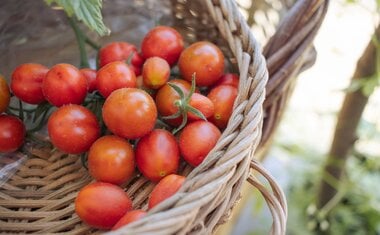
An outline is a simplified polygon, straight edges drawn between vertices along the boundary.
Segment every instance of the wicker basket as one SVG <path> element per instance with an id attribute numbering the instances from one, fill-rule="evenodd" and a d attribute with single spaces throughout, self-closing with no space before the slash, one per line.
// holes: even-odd
<path id="1" fill-rule="evenodd" d="M 231 68 L 239 72 L 240 76 L 239 94 L 236 100 L 233 114 L 227 127 L 217 144 L 202 164 L 195 169 L 185 166 L 180 173 L 187 176 L 187 180 L 178 193 L 153 209 L 142 219 L 109 234 L 212 234 L 217 226 L 227 220 L 232 209 L 240 197 L 241 186 L 247 180 L 262 193 L 273 216 L 272 234 L 285 234 L 287 213 L 285 196 L 272 177 L 260 164 L 254 156 L 255 152 L 265 150 L 281 117 L 282 112 L 294 85 L 294 79 L 298 73 L 312 63 L 314 55 L 311 44 L 327 9 L 328 1 L 318 0 L 299 0 L 287 13 L 274 36 L 267 43 L 263 53 L 238 9 L 235 2 L 230 0 L 178 0 L 160 1 L 160 8 L 165 7 L 174 20 L 173 24 L 189 41 L 208 40 L 218 44 L 224 51 L 231 62 Z M 9 179 L 1 179 L 0 190 L 0 232 L 5 233 L 63 233 L 78 234 L 98 232 L 81 222 L 75 213 L 73 202 L 79 189 L 93 180 L 82 166 L 79 156 L 64 154 L 45 145 L 34 144 L 27 147 L 30 154 L 19 158 L 18 167 L 13 174 L 7 173 Z M 154 185 L 140 175 L 136 175 L 131 181 L 124 185 L 127 192 L 133 199 L 133 208 L 146 208 L 147 198 Z M 0 163 L 2 167 L 12 158 L 19 157 L 21 153 L 1 157 Z M 260 181 L 264 179 L 269 183 L 269 189 Z M 134 1 L 144 7 L 144 1 Z M 1 171 L 7 171 L 4 166 Z"/>

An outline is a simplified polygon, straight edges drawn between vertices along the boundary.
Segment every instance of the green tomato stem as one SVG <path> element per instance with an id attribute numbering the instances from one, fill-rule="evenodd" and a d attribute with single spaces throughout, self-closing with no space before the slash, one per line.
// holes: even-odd
<path id="1" fill-rule="evenodd" d="M 85 47 L 85 42 L 86 38 L 84 34 L 78 26 L 75 20 L 71 17 L 67 17 L 69 23 L 75 34 L 79 49 L 80 53 L 80 68 L 89 68 L 89 65 L 87 53 Z"/>

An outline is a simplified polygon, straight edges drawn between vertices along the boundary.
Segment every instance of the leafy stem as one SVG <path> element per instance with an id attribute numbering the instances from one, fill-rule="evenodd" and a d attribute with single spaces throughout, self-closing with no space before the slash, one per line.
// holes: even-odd
<path id="1" fill-rule="evenodd" d="M 76 22 L 76 20 L 71 17 L 68 16 L 67 18 L 69 23 L 75 34 L 77 40 L 80 53 L 80 67 L 83 68 L 88 68 L 89 66 L 88 58 L 85 46 L 86 38 L 85 36 L 79 27 Z"/>
<path id="2" fill-rule="evenodd" d="M 203 113 L 201 112 L 197 109 L 190 105 L 191 98 L 195 91 L 196 86 L 195 77 L 195 72 L 192 77 L 191 89 L 190 90 L 187 96 L 184 92 L 179 86 L 175 85 L 177 84 L 171 83 L 169 81 L 168 85 L 175 90 L 180 97 L 179 99 L 174 102 L 174 105 L 178 107 L 178 111 L 175 114 L 167 116 L 162 117 L 162 119 L 173 119 L 178 118 L 182 115 L 182 121 L 179 127 L 175 128 L 172 132 L 174 134 L 178 133 L 182 128 L 184 128 L 187 123 L 188 119 L 188 114 L 189 112 L 204 120 L 207 120 Z"/>

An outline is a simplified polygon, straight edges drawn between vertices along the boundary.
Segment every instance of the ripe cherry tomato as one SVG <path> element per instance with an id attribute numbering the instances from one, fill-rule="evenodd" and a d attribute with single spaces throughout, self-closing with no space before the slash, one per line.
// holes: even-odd
<path id="1" fill-rule="evenodd" d="M 80 71 L 85 78 L 86 78 L 88 86 L 88 92 L 90 93 L 96 90 L 97 88 L 96 78 L 97 74 L 96 70 L 89 68 L 83 68 L 85 69 L 80 69 Z"/>
<path id="2" fill-rule="evenodd" d="M 3 76 L 0 75 L 0 114 L 6 111 L 7 108 L 9 104 L 10 100 L 10 91 L 6 81 Z"/>
<path id="3" fill-rule="evenodd" d="M 100 130 L 97 118 L 92 112 L 83 106 L 71 104 L 63 106 L 53 112 L 48 121 L 48 133 L 52 142 L 56 147 L 64 152 L 72 154 L 78 154 L 87 151 L 94 142 L 100 136 Z"/>
<path id="4" fill-rule="evenodd" d="M 180 97 L 178 93 L 171 87 L 167 84 L 164 85 L 164 86 L 159 89 L 156 95 L 156 103 L 158 111 L 159 112 L 161 116 L 169 116 L 174 114 L 178 112 L 178 107 L 174 104 L 176 100 L 180 99 Z M 185 94 L 186 96 L 190 91 L 191 87 L 190 83 L 184 80 L 178 79 L 174 79 L 169 82 L 176 85 L 181 88 L 181 89 Z M 174 126 L 178 126 L 180 125 L 182 121 L 182 117 L 177 118 L 164 120 L 168 123 Z"/>
<path id="5" fill-rule="evenodd" d="M 116 230 L 121 227 L 130 223 L 138 220 L 145 216 L 147 214 L 145 211 L 141 210 L 132 210 L 128 212 L 112 227 L 112 230 Z"/>
<path id="6" fill-rule="evenodd" d="M 68 64 L 57 64 L 50 69 L 43 80 L 42 85 L 42 90 L 45 97 L 52 105 L 59 107 L 66 104 L 81 104 L 84 100 L 87 93 L 87 80 L 82 74 L 75 66 Z"/>
<path id="7" fill-rule="evenodd" d="M 202 42 L 197 42 L 191 45 L 182 52 L 178 62 L 179 69 L 184 79 L 191 82 L 194 72 L 196 77 L 196 84 L 199 86 L 210 86 L 217 82 L 222 75 L 224 70 L 224 56 L 221 50 L 215 45 L 209 42 L 201 41 Z"/>
<path id="8" fill-rule="evenodd" d="M 131 54 L 132 56 L 130 63 L 131 62 L 130 66 L 131 66 L 133 71 L 135 72 L 136 76 L 140 75 L 141 72 L 139 72 L 142 65 L 144 61 L 140 55 L 139 54 L 136 47 L 133 45 L 129 43 L 125 42 L 113 42 L 106 45 L 100 49 L 99 54 L 99 59 L 100 67 L 102 67 L 109 63 L 116 61 L 129 62 L 126 60 L 130 59 Z"/>
<path id="9" fill-rule="evenodd" d="M 26 132 L 25 127 L 25 126 L 21 120 L 16 117 L 3 114 L 4 115 L 0 115 L 0 152 L 4 153 L 16 151 L 19 147 L 23 144 Z"/>
<path id="10" fill-rule="evenodd" d="M 164 26 L 157 26 L 148 32 L 148 33 L 144 38 L 141 45 L 142 55 L 145 59 L 156 56 L 160 57 L 164 59 L 168 62 L 170 66 L 173 66 L 177 61 L 184 47 L 183 37 L 174 29 L 170 27 Z"/>
<path id="11" fill-rule="evenodd" d="M 239 76 L 236 74 L 232 73 L 229 73 L 222 75 L 222 77 L 218 80 L 216 84 L 214 84 L 215 87 L 221 85 L 229 85 L 238 88 L 239 86 Z"/>
<path id="12" fill-rule="evenodd" d="M 116 136 L 112 136 L 104 136 L 95 141 L 92 145 L 88 153 L 88 165 L 89 171 L 92 177 L 99 181 L 106 182 L 114 184 L 121 184 L 127 181 L 132 175 L 134 171 L 135 166 L 134 159 L 134 152 L 132 147 L 130 143 L 124 139 Z"/>
<path id="13" fill-rule="evenodd" d="M 112 184 L 101 182 L 94 182 L 82 188 L 79 192 L 75 200 L 75 210 L 77 214 L 84 222 L 93 227 L 101 229 L 111 229 L 126 213 L 132 209 L 132 202 L 126 193 L 119 187 Z"/>
<path id="14" fill-rule="evenodd" d="M 143 175 L 150 180 L 155 182 L 158 181 L 167 175 L 177 172 L 180 158 L 178 144 L 175 137 L 169 132 L 165 130 L 161 129 L 156 129 L 151 132 L 140 139 L 136 147 L 136 160 L 137 166 Z"/>
<path id="15" fill-rule="evenodd" d="M 143 76 L 143 81 L 146 87 L 153 89 L 157 89 L 164 85 L 169 79 L 170 75 L 170 67 L 168 63 L 163 59 L 159 57 L 151 57 L 146 60 L 143 66 L 142 74 Z"/>
<path id="16" fill-rule="evenodd" d="M 190 100 L 189 104 L 194 108 L 201 112 L 205 117 L 206 118 L 207 118 L 211 117 L 214 113 L 214 105 L 212 102 L 209 98 L 198 93 L 193 93 L 190 99 Z M 201 118 L 191 112 L 188 112 L 188 116 L 189 120 L 193 121 L 196 120 L 201 120 Z"/>
<path id="17" fill-rule="evenodd" d="M 152 208 L 161 202 L 175 194 L 180 188 L 183 184 L 186 178 L 183 176 L 178 175 L 174 174 L 170 174 L 159 181 L 159 182 L 155 187 L 151 193 L 149 199 L 148 204 L 148 208 L 150 209 Z"/>
<path id="18" fill-rule="evenodd" d="M 202 163 L 204 159 L 216 144 L 221 134 L 219 130 L 215 125 L 210 122 L 205 121 L 201 120 L 202 121 L 196 121 L 189 124 L 184 128 L 180 135 L 179 140 L 179 145 L 181 154 L 187 163 L 193 166 L 197 166 Z"/>
<path id="19" fill-rule="evenodd" d="M 124 88 L 114 91 L 105 101 L 102 114 L 104 122 L 110 131 L 119 136 L 125 138 L 134 139 L 139 138 L 150 132 L 154 127 L 157 117 L 157 109 L 151 96 L 144 91 L 136 88 Z"/>
<path id="20" fill-rule="evenodd" d="M 49 70 L 48 68 L 40 64 L 31 63 L 27 63 L 19 66 L 13 71 L 11 79 L 11 88 L 14 94 L 21 100 L 27 103 L 34 104 L 39 104 L 45 100 L 42 90 L 42 82 L 46 75 Z"/>
<path id="21" fill-rule="evenodd" d="M 232 86 L 226 85 L 222 85 L 214 88 L 209 92 L 208 97 L 213 103 L 215 108 L 214 114 L 210 119 L 210 121 L 214 123 L 217 126 L 222 129 L 226 127 L 227 125 L 233 110 L 233 105 L 238 93 L 237 88 Z"/>
<path id="22" fill-rule="evenodd" d="M 136 81 L 136 77 L 134 73 L 126 63 L 118 61 L 116 61 L 108 64 L 103 67 L 98 71 L 96 80 L 98 89 L 102 96 L 106 98 L 114 91 L 121 88 L 134 88 L 137 86 Z"/>

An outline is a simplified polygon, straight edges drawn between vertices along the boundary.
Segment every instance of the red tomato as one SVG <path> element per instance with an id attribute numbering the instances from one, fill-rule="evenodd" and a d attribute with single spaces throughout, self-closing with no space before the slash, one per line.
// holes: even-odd
<path id="1" fill-rule="evenodd" d="M 178 112 L 178 107 L 173 103 L 180 98 L 179 94 L 171 87 L 167 84 L 164 85 L 164 86 L 159 89 L 156 95 L 156 103 L 158 111 L 159 112 L 161 116 L 169 116 L 174 114 Z M 169 82 L 176 85 L 181 88 L 181 89 L 185 94 L 186 95 L 189 93 L 191 88 L 191 84 L 184 80 L 178 79 L 174 79 Z M 164 120 L 168 123 L 174 126 L 178 126 L 180 125 L 182 121 L 182 117 L 177 118 Z"/>
<path id="2" fill-rule="evenodd" d="M 52 142 L 56 147 L 64 152 L 72 154 L 79 154 L 87 151 L 100 134 L 100 130 L 97 118 L 91 111 L 82 106 L 72 104 L 63 106 L 53 112 L 48 121 L 48 133 Z"/>
<path id="3" fill-rule="evenodd" d="M 161 87 L 169 80 L 170 74 L 170 67 L 168 63 L 163 59 L 159 57 L 151 57 L 146 60 L 143 66 L 142 74 L 143 76 L 143 81 L 146 87 L 153 89 L 157 89 Z"/>
<path id="4" fill-rule="evenodd" d="M 6 111 L 7 108 L 9 104 L 10 100 L 10 93 L 9 88 L 6 81 L 3 76 L 0 75 L 0 114 Z"/>
<path id="5" fill-rule="evenodd" d="M 110 131 L 119 136 L 124 138 L 135 139 L 139 138 L 150 132 L 154 127 L 157 117 L 157 109 L 151 96 L 144 91 L 136 88 L 124 88 L 114 91 L 105 101 L 102 114 L 104 122 Z"/>
<path id="6" fill-rule="evenodd" d="M 209 42 L 201 41 L 202 42 L 197 42 L 191 45 L 182 52 L 178 62 L 179 69 L 184 79 L 191 82 L 194 72 L 196 76 L 196 84 L 199 86 L 210 86 L 217 82 L 222 75 L 224 70 L 224 56 L 221 50 L 215 45 Z"/>
<path id="7" fill-rule="evenodd" d="M 205 96 L 202 95 L 197 93 L 194 93 L 191 97 L 189 104 L 194 108 L 201 112 L 206 118 L 207 118 L 211 117 L 214 113 L 214 105 L 210 99 Z M 193 121 L 196 120 L 201 120 L 201 118 L 190 112 L 188 112 L 188 116 L 189 120 Z"/>
<path id="8" fill-rule="evenodd" d="M 80 69 L 80 71 L 85 78 L 86 78 L 88 86 L 88 92 L 90 93 L 96 90 L 97 88 L 96 78 L 97 74 L 96 70 L 89 68 L 83 68 L 85 69 Z"/>
<path id="9" fill-rule="evenodd" d="M 214 123 L 217 126 L 222 129 L 226 127 L 233 110 L 233 105 L 238 93 L 238 92 L 237 88 L 232 86 L 226 85 L 222 85 L 213 88 L 208 95 L 208 98 L 213 102 L 215 109 L 214 115 L 210 118 L 210 121 Z"/>
<path id="10" fill-rule="evenodd" d="M 165 177 L 161 180 L 159 182 L 155 187 L 151 193 L 149 198 L 148 205 L 149 210 L 161 202 L 175 194 L 180 188 L 183 184 L 186 178 L 183 176 L 178 175 L 174 174 L 172 174 Z"/>
<path id="11" fill-rule="evenodd" d="M 0 115 L 0 152 L 5 153 L 9 152 L 13 152 L 17 150 L 23 144 L 26 132 L 25 127 L 25 126 L 21 120 L 16 117 L 3 114 L 4 115 Z"/>
<path id="12" fill-rule="evenodd" d="M 94 142 L 91 147 L 88 153 L 88 165 L 89 171 L 92 177 L 99 181 L 106 182 L 114 184 L 121 184 L 127 181 L 132 175 L 134 171 L 135 166 L 134 159 L 134 152 L 131 144 L 126 140 L 116 136 L 103 136 Z"/>
<path id="13" fill-rule="evenodd" d="M 145 216 L 147 214 L 145 211 L 141 210 L 134 210 L 127 212 L 112 228 L 112 230 L 117 230 L 117 229 L 130 223 L 138 220 Z"/>
<path id="14" fill-rule="evenodd" d="M 118 61 L 112 62 L 103 67 L 98 71 L 96 80 L 97 82 L 97 87 L 102 96 L 106 98 L 114 91 L 121 88 L 134 88 L 137 86 L 136 81 L 136 77 L 134 73 L 126 63 Z"/>
<path id="15" fill-rule="evenodd" d="M 86 96 L 87 92 L 87 80 L 82 74 L 75 66 L 68 64 L 57 64 L 50 69 L 43 80 L 42 85 L 42 90 L 45 97 L 52 105 L 59 107 L 66 104 L 81 104 L 84 100 Z"/>
<path id="16" fill-rule="evenodd" d="M 197 166 L 201 164 L 209 152 L 210 152 L 217 142 L 221 135 L 221 133 L 217 127 L 213 124 L 209 122 L 201 120 L 189 124 L 184 128 L 179 137 L 179 146 L 181 154 L 187 163 L 193 166 Z"/>
<path id="17" fill-rule="evenodd" d="M 75 200 L 75 212 L 83 221 L 94 228 L 103 229 L 111 229 L 126 213 L 132 209 L 132 202 L 126 193 L 119 187 L 112 184 L 101 182 L 94 182 L 82 188 L 79 192 Z"/>
<path id="18" fill-rule="evenodd" d="M 48 68 L 40 64 L 31 63 L 27 63 L 19 66 L 13 71 L 12 75 L 11 84 L 11 88 L 14 94 L 21 100 L 27 103 L 34 104 L 39 104 L 45 100 L 42 90 L 42 83 L 44 78 L 49 70 Z"/>
<path id="19" fill-rule="evenodd" d="M 218 80 L 216 84 L 214 84 L 215 87 L 221 85 L 229 85 L 238 88 L 239 86 L 239 76 L 236 74 L 232 73 L 229 73 L 222 75 L 222 77 Z"/>
<path id="20" fill-rule="evenodd" d="M 102 67 L 107 64 L 116 61 L 120 61 L 127 62 L 133 52 L 133 55 L 131 60 L 131 64 L 132 69 L 136 74 L 136 76 L 140 75 L 139 71 L 144 61 L 140 55 L 139 54 L 136 47 L 133 45 L 126 42 L 113 42 L 106 45 L 100 49 L 99 54 L 99 59 L 100 67 Z"/>
<path id="21" fill-rule="evenodd" d="M 161 129 L 156 129 L 151 132 L 140 139 L 136 147 L 136 160 L 137 166 L 143 175 L 150 180 L 155 182 L 158 181 L 167 175 L 177 172 L 180 158 L 178 144 L 175 137 L 169 132 L 165 130 Z"/>
<path id="22" fill-rule="evenodd" d="M 177 61 L 184 47 L 183 37 L 174 29 L 170 27 L 164 26 L 157 26 L 148 32 L 148 33 L 144 38 L 141 45 L 142 55 L 145 59 L 156 56 L 164 59 L 168 62 L 170 66 L 173 66 Z"/>

